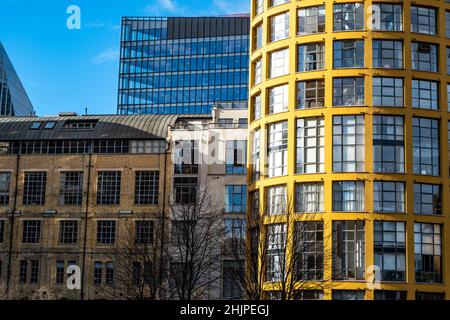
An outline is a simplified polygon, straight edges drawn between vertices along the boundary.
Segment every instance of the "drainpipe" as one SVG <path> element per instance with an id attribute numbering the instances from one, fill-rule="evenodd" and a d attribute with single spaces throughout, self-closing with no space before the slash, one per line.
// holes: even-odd
<path id="1" fill-rule="evenodd" d="M 13 250 L 14 229 L 15 219 L 15 215 L 17 208 L 18 181 L 19 176 L 20 160 L 20 153 L 17 154 L 16 162 L 15 185 L 14 197 L 13 202 L 13 208 L 10 220 L 10 224 L 9 245 L 8 262 L 7 273 L 6 292 L 6 296 L 9 297 L 9 292 L 11 277 L 11 269 Z"/>
<path id="2" fill-rule="evenodd" d="M 166 149 L 164 155 L 164 164 L 163 187 L 163 198 L 161 218 L 161 226 L 162 228 L 161 233 L 160 256 L 160 265 L 159 280 L 159 284 L 160 288 L 162 287 L 163 271 L 165 267 L 164 264 L 164 249 L 165 227 L 165 222 L 166 216 L 165 218 L 166 202 L 166 188 L 167 182 L 166 184 L 167 176 L 167 157 L 169 153 L 170 149 L 170 141 L 166 141 Z M 169 125 L 169 129 L 173 129 L 171 125 Z"/>
<path id="3" fill-rule="evenodd" d="M 88 167 L 87 186 L 86 196 L 85 215 L 84 231 L 83 248 L 82 258 L 81 281 L 81 288 L 80 295 L 81 300 L 84 300 L 85 296 L 85 274 L 86 274 L 85 270 L 86 258 L 87 244 L 88 222 L 88 218 L 89 206 L 91 177 L 92 155 L 92 148 L 94 147 L 94 143 L 92 140 L 89 155 Z"/>

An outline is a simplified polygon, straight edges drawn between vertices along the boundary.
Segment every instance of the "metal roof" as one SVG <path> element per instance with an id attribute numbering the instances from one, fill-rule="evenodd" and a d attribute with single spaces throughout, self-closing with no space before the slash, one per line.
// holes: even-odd
<path id="1" fill-rule="evenodd" d="M 37 117 L 0 117 L 0 141 L 29 140 L 77 140 L 100 139 L 166 139 L 169 125 L 174 125 L 178 120 L 187 119 L 210 119 L 211 115 L 88 115 L 86 116 L 59 116 Z M 69 120 L 74 121 L 93 120 L 98 121 L 94 128 L 68 128 L 63 125 Z M 57 122 L 53 129 L 44 129 L 44 122 Z M 31 130 L 31 125 L 35 122 L 43 122 L 39 130 Z"/>

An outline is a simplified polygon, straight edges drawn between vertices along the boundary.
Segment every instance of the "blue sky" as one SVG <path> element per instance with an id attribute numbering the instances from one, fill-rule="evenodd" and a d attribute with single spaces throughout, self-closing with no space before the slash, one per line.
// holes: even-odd
<path id="1" fill-rule="evenodd" d="M 36 110 L 38 115 L 56 114 L 61 111 L 74 111 L 82 114 L 87 106 L 89 113 L 116 113 L 117 102 L 119 42 L 120 38 L 120 24 L 122 16 L 200 16 L 244 13 L 249 11 L 250 0 L 132 0 L 0 0 L 0 38 Z M 69 15 L 65 12 L 70 5 L 78 5 L 81 10 L 81 30 L 69 30 L 65 24 Z"/>

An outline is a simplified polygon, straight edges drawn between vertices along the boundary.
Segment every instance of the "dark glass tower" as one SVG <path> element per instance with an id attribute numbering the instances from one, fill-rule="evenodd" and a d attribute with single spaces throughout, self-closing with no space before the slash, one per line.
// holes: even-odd
<path id="1" fill-rule="evenodd" d="M 1 42 L 0 43 L 0 116 L 25 116 L 33 115 L 34 113 L 33 107 L 13 66 Z"/>
<path id="2" fill-rule="evenodd" d="M 122 21 L 120 69 L 118 103 L 118 114 L 150 113 L 155 114 L 200 114 L 209 113 L 213 105 L 220 104 L 232 107 L 246 108 L 248 99 L 249 23 L 249 16 L 175 18 L 124 17 Z"/>

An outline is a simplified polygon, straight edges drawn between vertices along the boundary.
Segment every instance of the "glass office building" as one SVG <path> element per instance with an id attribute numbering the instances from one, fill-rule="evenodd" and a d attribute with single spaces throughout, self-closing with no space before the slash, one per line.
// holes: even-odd
<path id="1" fill-rule="evenodd" d="M 122 21 L 120 71 L 119 79 L 118 114 L 136 114 L 140 113 L 163 114 L 202 114 L 209 113 L 213 105 L 218 104 L 240 108 L 247 107 L 248 95 L 249 26 L 249 16 L 177 18 L 124 17 Z"/>
<path id="2" fill-rule="evenodd" d="M 13 66 L 1 42 L 0 43 L 0 116 L 25 116 L 34 114 L 33 107 Z"/>

